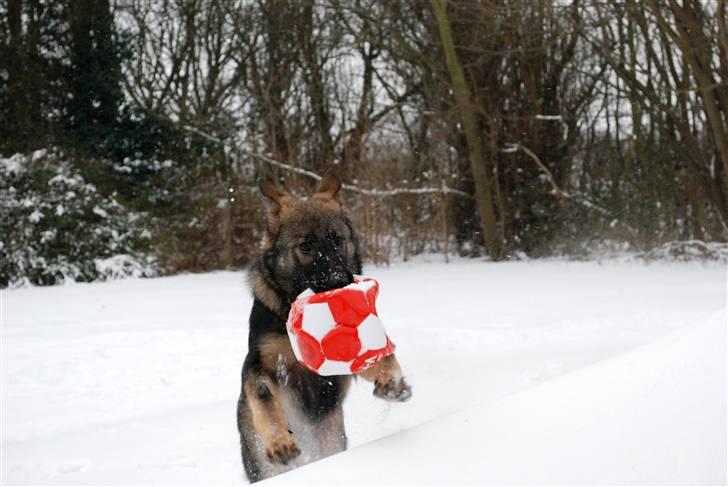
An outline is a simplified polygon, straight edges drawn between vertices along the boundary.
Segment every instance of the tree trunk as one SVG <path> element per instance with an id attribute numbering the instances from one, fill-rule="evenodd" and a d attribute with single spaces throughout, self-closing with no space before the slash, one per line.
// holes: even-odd
<path id="1" fill-rule="evenodd" d="M 9 147 L 10 151 L 23 151 L 27 149 L 32 136 L 31 132 L 32 124 L 29 111 L 26 102 L 35 93 L 28 94 L 36 84 L 26 83 L 28 75 L 27 68 L 26 52 L 36 46 L 24 46 L 22 30 L 22 0 L 9 0 L 7 7 L 7 22 L 9 29 L 9 42 L 8 59 L 3 63 L 7 69 L 8 77 L 7 87 L 8 91 L 7 101 L 8 105 L 8 123 L 11 135 Z"/>
<path id="2" fill-rule="evenodd" d="M 452 84 L 452 89 L 455 95 L 457 105 L 460 112 L 469 152 L 470 165 L 474 180 L 476 199 L 480 216 L 481 224 L 488 253 L 493 260 L 501 260 L 503 252 L 503 240 L 499 231 L 493 197 L 493 172 L 486 162 L 476 115 L 463 69 L 458 59 L 453 40 L 447 12 L 446 0 L 432 0 L 435 14 L 438 23 L 440 38 Z"/>

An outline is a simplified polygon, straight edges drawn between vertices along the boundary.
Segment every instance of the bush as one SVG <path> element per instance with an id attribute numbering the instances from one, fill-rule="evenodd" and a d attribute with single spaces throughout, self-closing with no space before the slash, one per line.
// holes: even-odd
<path id="1" fill-rule="evenodd" d="M 27 284 L 46 285 L 69 281 L 90 281 L 129 276 L 150 276 L 158 274 L 155 259 L 145 256 L 151 234 L 144 229 L 147 217 L 144 213 L 130 211 L 118 202 L 115 194 L 107 195 L 101 194 L 95 185 L 86 181 L 71 159 L 59 150 L 41 150 L 28 155 L 17 154 L 9 158 L 0 157 L 0 250 L 2 257 L 0 264 L 0 287 L 15 287 Z"/>

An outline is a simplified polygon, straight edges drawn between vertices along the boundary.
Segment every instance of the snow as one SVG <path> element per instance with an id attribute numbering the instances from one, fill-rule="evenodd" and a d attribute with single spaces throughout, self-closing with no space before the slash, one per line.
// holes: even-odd
<path id="1" fill-rule="evenodd" d="M 102 218 L 106 218 L 108 217 L 108 213 L 102 208 L 98 207 L 100 206 L 95 206 L 92 211 L 93 211 L 93 213 Z"/>
<path id="2" fill-rule="evenodd" d="M 107 258 L 99 259 L 94 259 L 94 264 L 100 276 L 102 276 L 107 279 L 121 279 L 127 277 L 142 277 L 156 274 L 156 260 L 152 257 L 143 258 L 126 254 L 118 254 Z"/>
<path id="3" fill-rule="evenodd" d="M 553 121 L 562 121 L 563 119 L 561 115 L 550 115 L 538 114 L 535 116 L 536 120 Z"/>
<path id="4" fill-rule="evenodd" d="M 319 485 L 322 478 L 330 485 L 422 485 L 543 483 L 588 485 L 599 484 L 694 484 L 718 485 L 726 483 L 726 324 L 724 315 L 715 315 L 707 325 L 692 327 L 660 341 L 545 383 L 501 400 L 447 416 L 325 459 L 269 480 L 268 485 Z"/>
<path id="5" fill-rule="evenodd" d="M 392 471 L 391 482 L 442 483 L 445 474 L 482 483 L 536 483 L 725 482 L 725 368 L 726 266 L 720 263 L 602 263 L 543 261 L 496 263 L 460 260 L 447 264 L 420 261 L 364 270 L 381 283 L 378 307 L 415 395 L 407 404 L 389 404 L 371 397 L 372 385 L 359 380 L 344 403 L 350 451 L 284 475 L 274 481 L 304 483 L 313 478 L 350 483 L 355 472 Z M 252 303 L 242 272 L 202 274 L 2 291 L 2 457 L 1 484 L 113 484 L 240 485 L 244 480 L 239 457 L 235 415 L 240 370 L 247 346 L 247 317 Z"/>
<path id="6" fill-rule="evenodd" d="M 36 223 L 40 221 L 43 217 L 43 213 L 37 210 L 35 210 L 30 214 L 29 219 L 32 223 Z"/>
<path id="7" fill-rule="evenodd" d="M 20 173 L 24 168 L 25 158 L 20 154 L 16 154 L 11 157 L 7 158 L 0 156 L 0 166 L 8 173 Z"/>

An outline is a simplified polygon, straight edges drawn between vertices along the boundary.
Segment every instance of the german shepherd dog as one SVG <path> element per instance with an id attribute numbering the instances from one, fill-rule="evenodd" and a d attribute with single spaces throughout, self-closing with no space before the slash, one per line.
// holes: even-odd
<path id="1" fill-rule="evenodd" d="M 237 418 L 243 464 L 249 481 L 255 482 L 346 449 L 347 441 L 344 425 L 342 404 L 351 382 L 351 376 L 319 376 L 298 363 L 294 356 L 286 330 L 286 322 L 292 301 L 308 287 L 317 293 L 353 283 L 353 275 L 362 273 L 359 245 L 350 220 L 345 214 L 338 196 L 341 186 L 340 180 L 331 172 L 326 173 L 313 197 L 302 201 L 280 191 L 269 180 L 259 183 L 262 194 L 270 200 L 267 228 L 263 237 L 261 253 L 251 265 L 249 275 L 254 301 L 249 321 L 249 347 L 242 371 L 242 385 L 237 412 Z M 391 355 L 357 375 L 361 378 L 374 383 L 374 395 L 389 401 L 405 401 L 411 397 L 411 388 L 405 381 L 395 355 Z"/>

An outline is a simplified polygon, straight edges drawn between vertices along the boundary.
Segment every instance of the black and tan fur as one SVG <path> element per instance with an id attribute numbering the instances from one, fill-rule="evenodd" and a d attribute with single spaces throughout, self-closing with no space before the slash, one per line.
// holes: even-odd
<path id="1" fill-rule="evenodd" d="M 297 363 L 287 337 L 285 324 L 291 301 L 308 287 L 318 292 L 343 286 L 353 281 L 353 274 L 361 274 L 361 260 L 358 240 L 337 196 L 342 184 L 332 173 L 326 173 L 315 195 L 304 202 L 280 191 L 268 180 L 260 184 L 261 191 L 271 201 L 267 230 L 263 238 L 261 254 L 252 264 L 249 275 L 255 301 L 250 315 L 249 350 L 242 369 L 242 386 L 237 415 L 243 463 L 249 480 L 255 482 L 346 449 L 342 403 L 351 382 L 351 376 L 320 377 Z M 403 401 L 411 397 L 411 389 L 404 379 L 395 355 L 390 356 L 358 375 L 374 384 L 374 395 L 388 400 Z"/>

